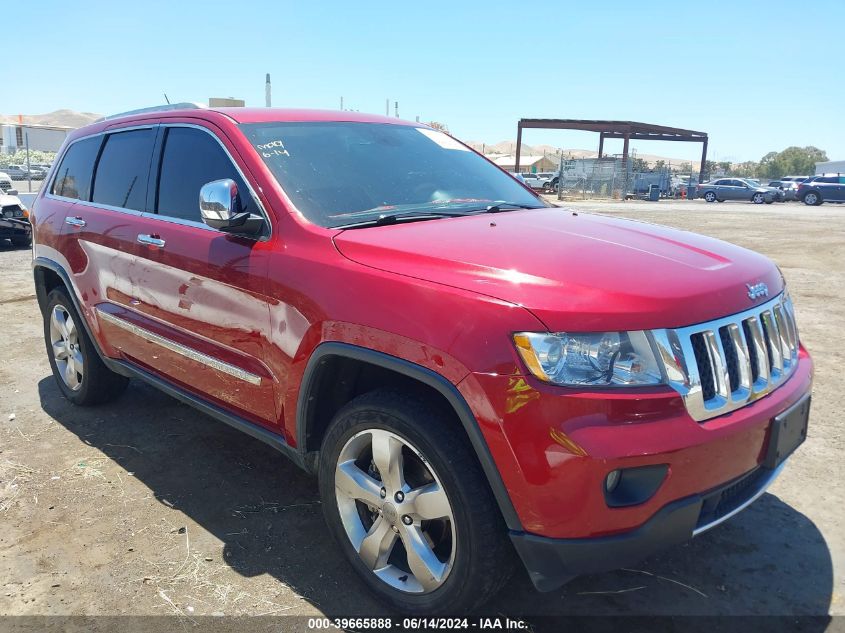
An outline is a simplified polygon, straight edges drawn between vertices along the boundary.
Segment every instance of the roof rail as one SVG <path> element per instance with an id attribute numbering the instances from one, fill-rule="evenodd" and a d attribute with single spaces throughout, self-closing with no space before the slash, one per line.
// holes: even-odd
<path id="1" fill-rule="evenodd" d="M 97 121 L 103 121 L 126 116 L 158 112 L 186 109 L 206 109 L 204 105 L 192 102 L 182 102 L 180 103 L 166 104 L 127 111 L 105 116 Z"/>

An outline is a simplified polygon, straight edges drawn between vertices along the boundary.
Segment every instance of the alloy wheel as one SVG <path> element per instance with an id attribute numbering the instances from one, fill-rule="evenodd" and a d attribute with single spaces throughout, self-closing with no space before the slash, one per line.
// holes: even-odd
<path id="1" fill-rule="evenodd" d="M 81 350 L 77 327 L 68 310 L 63 305 L 55 305 L 52 311 L 50 319 L 50 339 L 52 347 L 52 352 L 58 373 L 66 386 L 74 392 L 81 388 L 84 372 L 84 360 Z"/>
<path id="2" fill-rule="evenodd" d="M 430 593 L 444 583 L 454 563 L 457 543 L 453 510 L 442 484 L 430 464 L 407 440 L 392 432 L 381 429 L 369 429 L 358 433 L 348 440 L 339 454 L 335 472 L 335 493 L 342 524 L 350 542 L 364 564 L 385 583 L 400 591 L 416 594 Z"/>
<path id="3" fill-rule="evenodd" d="M 804 198 L 804 200 L 805 204 L 810 205 L 815 205 L 817 201 L 817 197 L 816 194 L 812 193 L 808 193 Z"/>

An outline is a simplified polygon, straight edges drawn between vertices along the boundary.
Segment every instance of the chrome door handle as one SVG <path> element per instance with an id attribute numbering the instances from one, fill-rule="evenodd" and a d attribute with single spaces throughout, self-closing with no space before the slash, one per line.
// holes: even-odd
<path id="1" fill-rule="evenodd" d="M 77 227 L 82 227 L 86 226 L 86 221 L 78 216 L 73 217 L 65 217 L 65 223 L 72 226 Z"/>
<path id="2" fill-rule="evenodd" d="M 154 246 L 158 248 L 164 248 L 166 241 L 155 235 L 142 234 L 137 235 L 137 242 L 145 245 Z"/>

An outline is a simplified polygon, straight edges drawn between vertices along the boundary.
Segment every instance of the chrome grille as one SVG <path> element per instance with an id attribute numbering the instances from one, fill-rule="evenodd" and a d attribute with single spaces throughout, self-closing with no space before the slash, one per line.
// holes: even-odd
<path id="1" fill-rule="evenodd" d="M 787 294 L 783 293 L 771 301 L 745 312 L 714 321 L 677 329 L 656 330 L 652 332 L 669 384 L 682 395 L 688 412 L 696 421 L 703 421 L 740 408 L 770 392 L 784 382 L 797 366 L 799 342 L 792 303 Z"/>

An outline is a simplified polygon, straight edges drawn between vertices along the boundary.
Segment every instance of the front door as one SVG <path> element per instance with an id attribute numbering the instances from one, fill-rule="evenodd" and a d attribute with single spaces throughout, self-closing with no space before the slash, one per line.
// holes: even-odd
<path id="1" fill-rule="evenodd" d="M 265 344 L 269 337 L 269 309 L 265 295 L 268 258 L 267 241 L 229 234 L 209 228 L 201 220 L 198 202 L 200 188 L 208 182 L 229 177 L 237 183 L 244 210 L 262 213 L 230 155 L 218 139 L 218 131 L 194 125 L 162 125 L 153 165 L 148 213 L 142 214 L 137 223 L 133 292 L 139 335 L 147 340 L 146 353 L 136 359 L 152 371 L 248 419 L 271 428 L 276 426 L 277 416 L 274 394 L 274 378 L 264 362 Z"/>

